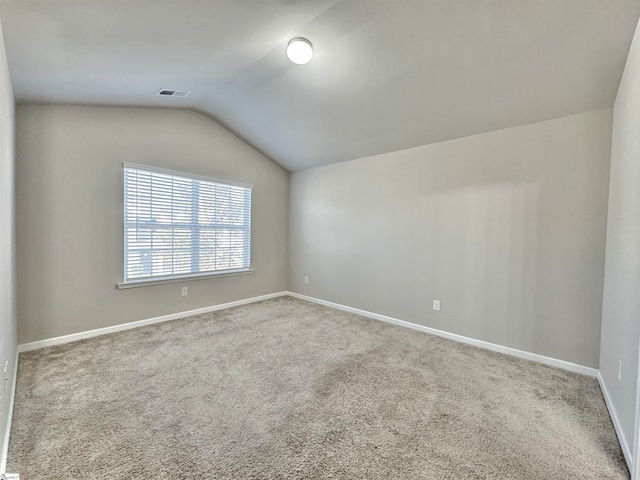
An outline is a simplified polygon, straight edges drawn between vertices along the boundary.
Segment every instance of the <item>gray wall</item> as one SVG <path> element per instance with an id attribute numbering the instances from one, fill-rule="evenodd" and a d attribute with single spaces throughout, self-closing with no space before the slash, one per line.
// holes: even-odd
<path id="1" fill-rule="evenodd" d="M 611 109 L 596 111 L 294 173 L 290 185 L 290 288 L 296 292 L 470 337 L 598 368 L 611 126 Z M 432 311 L 432 299 L 442 300 L 442 311 Z"/>
<path id="2" fill-rule="evenodd" d="M 175 110 L 28 105 L 17 107 L 17 186 L 18 294 L 19 342 L 23 343 L 227 302 L 284 290 L 287 286 L 288 173 L 209 118 L 193 112 Z M 253 184 L 252 266 L 257 270 L 255 274 L 120 290 L 114 287 L 123 277 L 123 183 L 122 162 L 132 162 Z M 189 285 L 189 296 L 181 297 L 182 285 Z"/>
<path id="3" fill-rule="evenodd" d="M 638 367 L 638 354 L 640 334 L 640 30 L 637 29 L 630 51 L 614 106 L 611 157 L 610 185 L 602 326 L 602 338 L 600 362 L 600 371 L 621 426 L 625 442 L 632 448 L 634 432 Z M 623 373 L 621 382 L 617 380 L 618 360 L 623 361 Z"/>
<path id="4" fill-rule="evenodd" d="M 9 361 L 8 371 L 11 385 L 15 365 L 16 353 L 16 289 L 15 262 L 14 165 L 14 101 L 8 69 L 2 31 L 0 27 L 0 363 L 1 372 L 5 362 Z M 4 445 L 4 436 L 8 415 L 10 394 L 0 389 L 0 452 Z"/>

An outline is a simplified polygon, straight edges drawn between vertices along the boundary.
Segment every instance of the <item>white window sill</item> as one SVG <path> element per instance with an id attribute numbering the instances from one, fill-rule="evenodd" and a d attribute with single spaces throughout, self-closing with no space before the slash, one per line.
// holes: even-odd
<path id="1" fill-rule="evenodd" d="M 133 288 L 164 284 L 173 283 L 183 283 L 189 281 L 209 279 L 229 276 L 244 275 L 255 273 L 255 269 L 249 269 L 228 270 L 217 272 L 209 272 L 198 274 L 192 274 L 180 276 L 149 278 L 148 277 L 143 279 L 117 283 L 116 285 L 119 290 Z"/>

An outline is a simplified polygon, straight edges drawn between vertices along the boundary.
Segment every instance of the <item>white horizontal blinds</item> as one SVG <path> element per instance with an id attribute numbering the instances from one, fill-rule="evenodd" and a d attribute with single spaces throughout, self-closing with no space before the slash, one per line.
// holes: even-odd
<path id="1" fill-rule="evenodd" d="M 125 166 L 125 281 L 250 268 L 251 188 L 214 182 Z"/>

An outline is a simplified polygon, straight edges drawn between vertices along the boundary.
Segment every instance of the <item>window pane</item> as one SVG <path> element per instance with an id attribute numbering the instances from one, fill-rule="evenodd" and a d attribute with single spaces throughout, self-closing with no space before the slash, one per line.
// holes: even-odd
<path id="1" fill-rule="evenodd" d="M 125 167 L 125 280 L 162 277 L 245 268 L 250 267 L 251 188 L 225 184 L 136 168 Z"/>

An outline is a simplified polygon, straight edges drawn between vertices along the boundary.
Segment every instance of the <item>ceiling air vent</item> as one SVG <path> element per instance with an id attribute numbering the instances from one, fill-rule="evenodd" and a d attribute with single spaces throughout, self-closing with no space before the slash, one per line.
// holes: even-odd
<path id="1" fill-rule="evenodd" d="M 169 89 L 160 89 L 156 94 L 156 95 L 161 96 L 184 97 L 185 97 L 192 93 L 191 91 L 184 91 Z"/>

